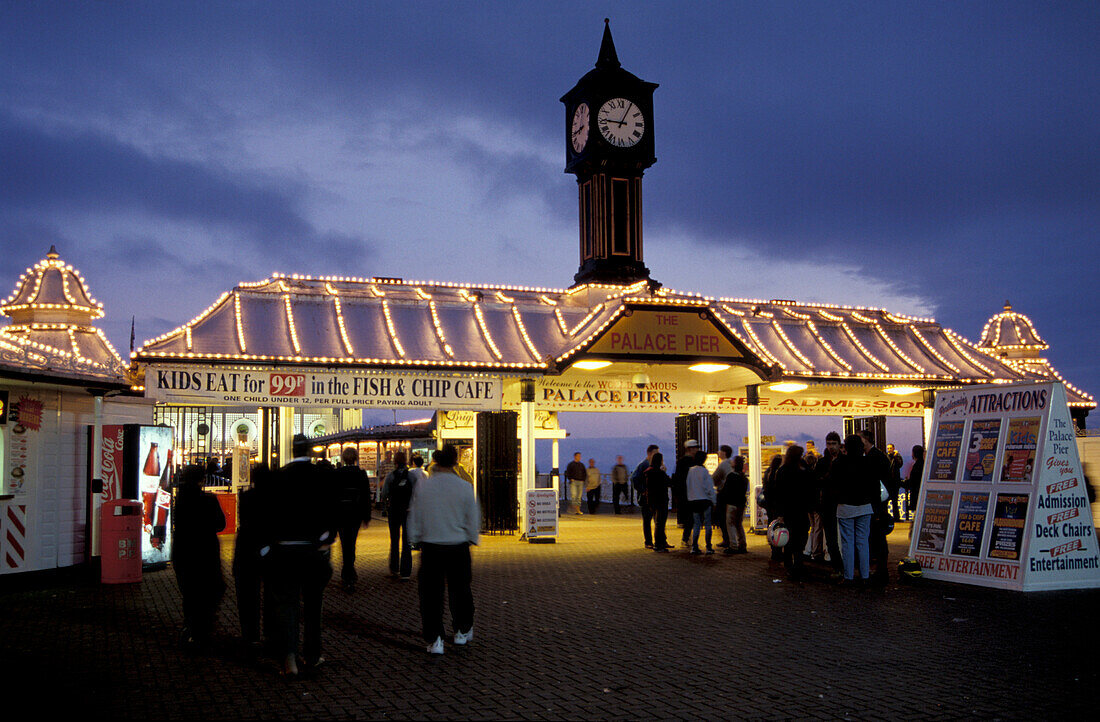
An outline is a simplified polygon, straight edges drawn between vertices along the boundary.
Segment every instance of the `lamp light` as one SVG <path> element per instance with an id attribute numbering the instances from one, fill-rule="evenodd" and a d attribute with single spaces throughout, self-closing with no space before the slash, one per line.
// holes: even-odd
<path id="1" fill-rule="evenodd" d="M 792 393 L 804 390 L 808 388 L 808 384 L 799 382 L 782 382 L 769 385 L 769 390 L 787 393 Z"/>
<path id="2" fill-rule="evenodd" d="M 730 364 L 718 363 L 698 363 L 688 367 L 689 370 L 704 373 L 712 373 L 726 370 L 730 368 Z"/>
<path id="3" fill-rule="evenodd" d="M 597 360 L 581 360 L 573 364 L 573 367 L 584 370 L 595 370 L 605 368 L 611 365 L 611 361 Z"/>
<path id="4" fill-rule="evenodd" d="M 907 395 L 917 393 L 921 391 L 921 388 L 912 386 L 900 386 L 887 387 L 883 389 L 884 393 L 895 395 Z"/>

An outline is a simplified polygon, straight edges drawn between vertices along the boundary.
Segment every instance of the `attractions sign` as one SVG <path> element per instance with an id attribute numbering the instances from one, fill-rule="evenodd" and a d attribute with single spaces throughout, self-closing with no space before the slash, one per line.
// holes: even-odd
<path id="1" fill-rule="evenodd" d="M 985 387 L 937 393 L 932 427 L 932 448 L 922 484 L 910 554 L 921 562 L 925 577 L 1022 591 L 1100 587 L 1100 555 L 1063 384 L 1041 384 Z"/>
<path id="2" fill-rule="evenodd" d="M 160 366 L 152 364 L 146 368 L 145 396 L 167 403 L 198 405 L 241 404 L 268 406 L 313 407 L 317 406 L 428 409 L 460 409 L 480 411 L 500 411 L 504 384 L 498 375 L 355 371 L 304 368 L 257 366 Z"/>

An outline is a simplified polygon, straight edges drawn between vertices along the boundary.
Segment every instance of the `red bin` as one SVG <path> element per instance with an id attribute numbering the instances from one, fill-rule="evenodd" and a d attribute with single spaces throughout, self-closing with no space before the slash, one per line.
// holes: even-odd
<path id="1" fill-rule="evenodd" d="M 140 582 L 142 577 L 142 552 L 141 548 L 142 514 L 143 507 L 141 502 L 130 500 L 116 500 L 103 503 L 101 509 L 101 583 L 112 584 Z"/>

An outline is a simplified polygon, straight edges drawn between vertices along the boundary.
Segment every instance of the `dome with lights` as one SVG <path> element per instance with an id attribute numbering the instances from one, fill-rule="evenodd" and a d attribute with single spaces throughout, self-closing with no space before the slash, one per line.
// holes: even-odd
<path id="1" fill-rule="evenodd" d="M 53 375 L 123 382 L 127 377 L 127 368 L 102 331 L 92 322 L 104 316 L 102 304 L 94 299 L 79 271 L 62 261 L 52 245 L 45 258 L 23 273 L 11 294 L 0 305 L 0 314 L 11 318 L 11 323 L 0 328 L 0 363 L 6 366 Z"/>
<path id="2" fill-rule="evenodd" d="M 1039 335 L 1028 317 L 1012 310 L 1012 305 L 1006 301 L 1002 312 L 995 315 L 987 322 L 983 330 L 978 346 L 988 352 L 1002 357 L 1017 358 L 1033 357 L 1039 352 L 1047 350 L 1049 346 Z"/>

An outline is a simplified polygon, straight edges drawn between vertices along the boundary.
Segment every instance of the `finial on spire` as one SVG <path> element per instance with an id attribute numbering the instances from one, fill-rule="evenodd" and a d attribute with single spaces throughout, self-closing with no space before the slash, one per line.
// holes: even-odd
<path id="1" fill-rule="evenodd" d="M 605 26 L 598 59 L 595 65 L 596 68 L 617 68 L 621 67 L 614 45 L 609 26 L 609 18 L 604 18 Z"/>
<path id="2" fill-rule="evenodd" d="M 59 254 L 56 249 L 55 245 L 51 244 L 51 246 L 47 254 L 47 258 L 51 260 L 55 260 L 59 258 Z"/>
<path id="3" fill-rule="evenodd" d="M 1008 299 L 1007 301 L 1006 299 L 1004 306 L 1004 310 L 1007 311 L 1011 310 L 1012 306 Z"/>

